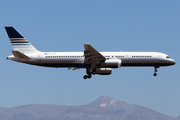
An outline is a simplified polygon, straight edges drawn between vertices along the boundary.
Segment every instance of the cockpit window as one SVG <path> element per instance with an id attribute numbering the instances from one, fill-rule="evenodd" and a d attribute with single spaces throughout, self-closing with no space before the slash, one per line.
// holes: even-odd
<path id="1" fill-rule="evenodd" d="M 168 56 L 166 56 L 166 58 L 171 58 Z"/>

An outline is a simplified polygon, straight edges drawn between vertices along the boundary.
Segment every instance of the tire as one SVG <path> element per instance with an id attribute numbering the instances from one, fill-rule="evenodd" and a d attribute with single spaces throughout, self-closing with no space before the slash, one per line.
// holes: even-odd
<path id="1" fill-rule="evenodd" d="M 85 76 L 83 76 L 84 79 L 88 79 L 87 78 L 86 74 Z"/>
<path id="2" fill-rule="evenodd" d="M 87 77 L 90 79 L 92 76 L 89 74 Z"/>
<path id="3" fill-rule="evenodd" d="M 157 76 L 157 73 L 152 74 L 155 76 Z"/>

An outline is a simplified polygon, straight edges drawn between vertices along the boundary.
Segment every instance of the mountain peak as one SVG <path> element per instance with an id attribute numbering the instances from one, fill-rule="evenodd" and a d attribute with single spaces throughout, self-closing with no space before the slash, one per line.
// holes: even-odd
<path id="1" fill-rule="evenodd" d="M 110 101 L 114 100 L 112 98 L 107 95 L 103 95 L 101 96 L 91 103 L 84 106 L 95 107 L 107 107 L 107 106 L 110 102 Z"/>
<path id="2" fill-rule="evenodd" d="M 112 99 L 112 98 L 107 95 L 103 95 L 101 96 L 94 101 L 89 104 L 88 104 L 84 106 L 91 107 L 97 107 L 106 108 L 104 107 L 108 108 L 119 109 L 123 109 L 129 112 L 129 113 L 134 111 L 139 108 L 135 105 L 131 104 L 121 101 Z"/>
<path id="3" fill-rule="evenodd" d="M 94 101 L 98 101 L 109 102 L 114 99 L 112 99 L 112 98 L 107 95 L 103 95 L 101 96 L 97 99 Z"/>

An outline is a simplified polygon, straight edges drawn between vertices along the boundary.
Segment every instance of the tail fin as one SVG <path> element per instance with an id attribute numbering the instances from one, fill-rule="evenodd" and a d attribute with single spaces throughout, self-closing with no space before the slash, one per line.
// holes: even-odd
<path id="1" fill-rule="evenodd" d="M 40 52 L 34 47 L 32 46 L 34 45 L 30 45 L 32 44 L 28 42 L 27 39 L 26 39 L 13 27 L 5 27 L 7 33 L 12 44 L 12 46 L 14 50 L 15 51 L 19 51 L 23 53 L 29 53 Z"/>

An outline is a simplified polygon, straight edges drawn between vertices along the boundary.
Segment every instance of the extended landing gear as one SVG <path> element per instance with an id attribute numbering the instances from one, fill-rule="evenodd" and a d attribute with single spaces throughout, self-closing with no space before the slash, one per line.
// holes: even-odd
<path id="1" fill-rule="evenodd" d="M 90 74 L 87 75 L 84 75 L 83 78 L 86 79 L 88 78 L 89 79 L 93 76 Z"/>
<path id="2" fill-rule="evenodd" d="M 157 75 L 158 70 L 156 69 L 160 67 L 158 66 L 153 67 L 155 68 L 154 74 L 152 75 L 157 76 Z"/>
<path id="3" fill-rule="evenodd" d="M 89 79 L 93 76 L 91 75 L 95 75 L 95 70 L 91 69 L 92 68 L 87 68 L 86 71 L 87 75 L 84 75 L 83 78 L 86 79 L 88 78 Z"/>
<path id="4" fill-rule="evenodd" d="M 157 73 L 152 74 L 155 76 L 157 76 Z"/>

